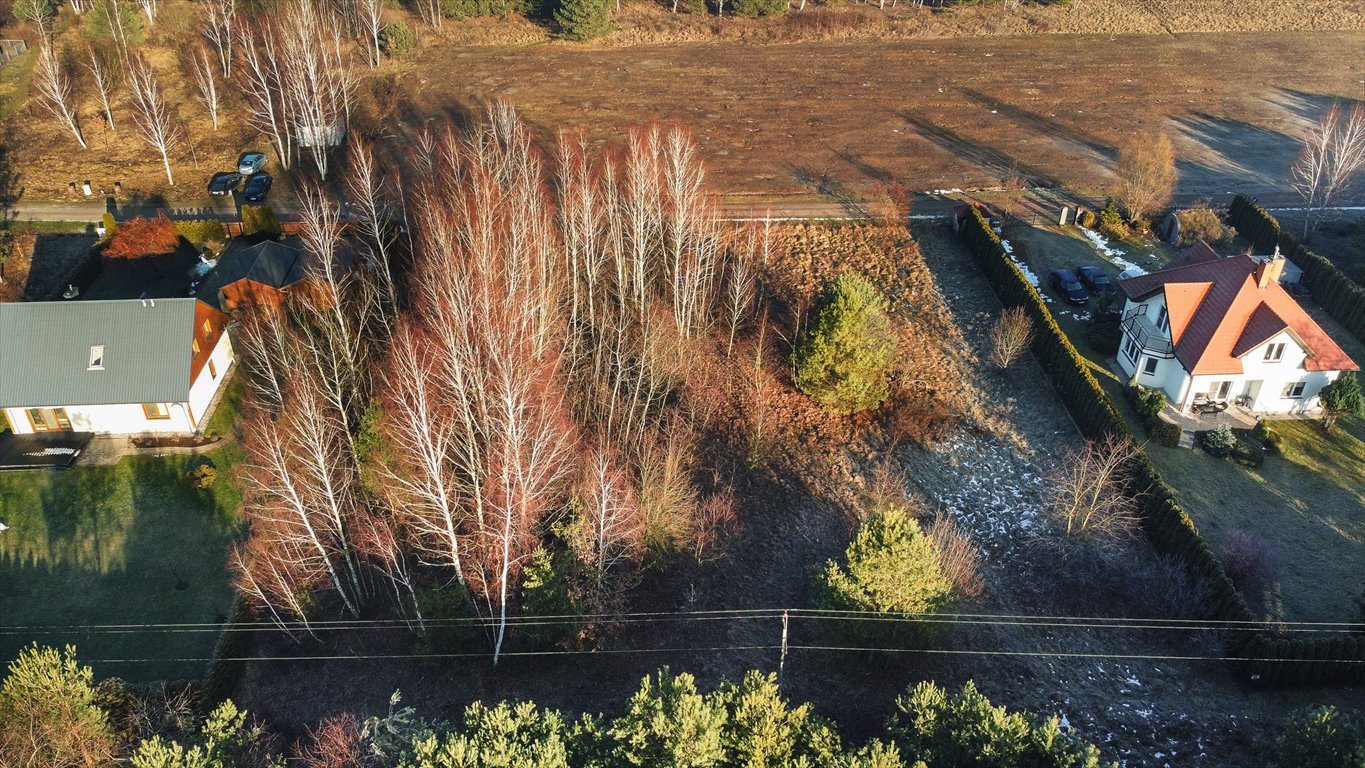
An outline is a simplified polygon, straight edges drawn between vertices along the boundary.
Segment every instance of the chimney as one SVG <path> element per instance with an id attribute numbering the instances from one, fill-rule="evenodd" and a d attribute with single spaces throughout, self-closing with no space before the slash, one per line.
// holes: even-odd
<path id="1" fill-rule="evenodd" d="M 1254 274 L 1258 289 L 1263 290 L 1273 283 L 1278 282 L 1283 270 L 1284 260 L 1283 256 L 1279 255 L 1278 252 L 1273 256 L 1257 263 Z"/>

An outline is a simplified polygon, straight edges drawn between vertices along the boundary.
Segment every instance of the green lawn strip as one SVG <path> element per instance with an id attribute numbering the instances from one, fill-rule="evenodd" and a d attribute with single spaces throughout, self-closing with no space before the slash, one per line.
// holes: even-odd
<path id="1" fill-rule="evenodd" d="M 245 386 L 244 382 L 245 378 L 235 370 L 223 390 L 223 394 L 204 428 L 205 435 L 214 436 L 232 436 L 233 427 L 239 416 Z"/>
<path id="2" fill-rule="evenodd" d="M 0 472 L 0 517 L 9 527 L 0 537 L 0 660 L 11 660 L 20 648 L 32 642 L 51 645 L 74 643 L 100 676 L 119 676 L 134 680 L 196 679 L 203 674 L 204 663 L 169 661 L 209 657 L 219 632 L 212 625 L 197 631 L 138 630 L 114 632 L 83 628 L 92 625 L 213 624 L 231 609 L 232 595 L 224 565 L 227 545 L 237 529 L 236 511 L 240 498 L 226 477 L 241 451 L 234 444 L 208 454 L 224 474 L 212 491 L 192 491 L 182 477 L 189 455 L 127 457 L 113 467 L 78 467 L 63 471 Z M 116 659 L 154 659 L 145 663 L 117 663 Z"/>
<path id="3" fill-rule="evenodd" d="M 1285 455 L 1269 455 L 1261 467 L 1249 468 L 1193 450 L 1165 448 L 1150 442 L 1145 450 L 1177 491 L 1192 518 L 1215 551 L 1219 551 L 1232 531 L 1244 531 L 1268 543 L 1277 556 L 1279 578 L 1267 594 L 1251 601 L 1269 615 L 1293 621 L 1339 621 L 1359 618 L 1355 602 L 1363 587 L 1360 563 L 1365 562 L 1365 442 L 1365 423 L 1355 419 L 1329 436 L 1313 421 L 1276 421 L 1272 427 L 1285 437 Z"/>

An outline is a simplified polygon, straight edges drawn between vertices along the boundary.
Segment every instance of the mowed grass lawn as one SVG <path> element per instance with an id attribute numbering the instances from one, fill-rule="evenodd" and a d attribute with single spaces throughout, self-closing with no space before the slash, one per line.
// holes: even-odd
<path id="1" fill-rule="evenodd" d="M 1332 621 L 1359 620 L 1357 603 L 1365 584 L 1365 419 L 1343 419 L 1332 434 L 1325 434 L 1316 420 L 1274 421 L 1273 428 L 1284 436 L 1284 455 L 1269 455 L 1260 467 L 1248 468 L 1195 451 L 1148 445 L 1149 454 L 1181 496 L 1191 516 L 1212 547 L 1218 552 L 1231 532 L 1244 531 L 1269 544 L 1275 554 L 1277 579 L 1255 603 L 1270 616 L 1296 621 Z"/>
<path id="2" fill-rule="evenodd" d="M 10 528 L 0 534 L 0 661 L 7 664 L 22 647 L 34 642 L 52 645 L 75 644 L 82 661 L 92 664 L 99 676 L 118 676 L 137 681 L 199 678 L 204 672 L 204 663 L 169 661 L 210 657 L 219 633 L 215 624 L 230 613 L 232 594 L 225 569 L 226 549 L 237 528 L 235 517 L 239 499 L 225 473 L 241 451 L 234 443 L 209 454 L 222 473 L 214 489 L 202 492 L 189 488 L 182 475 L 189 455 L 127 457 L 112 467 L 78 467 L 63 471 L 0 471 L 0 519 Z M 199 631 L 172 631 L 131 628 L 118 631 L 89 629 L 89 625 L 137 625 L 142 624 L 210 624 Z"/>
<path id="3" fill-rule="evenodd" d="M 1333 434 L 1325 434 L 1316 420 L 1275 421 L 1274 426 L 1285 438 L 1285 455 L 1268 457 L 1261 467 L 1249 468 L 1193 450 L 1167 448 L 1149 442 L 1145 449 L 1180 497 L 1211 546 L 1220 552 L 1229 534 L 1240 530 L 1266 542 L 1273 552 L 1277 578 L 1264 594 L 1252 596 L 1252 602 L 1268 616 L 1299 621 L 1334 621 L 1359 619 L 1356 603 L 1365 588 L 1365 420 L 1343 420 Z M 1049 271 L 1093 263 L 1115 278 L 1119 270 L 1074 229 L 1017 225 L 1005 228 L 1004 237 L 1014 245 L 1016 254 L 1039 276 L 1050 310 L 1138 436 L 1145 432 L 1124 399 L 1124 382 L 1109 369 L 1108 356 L 1093 348 L 1087 339 L 1088 307 L 1066 305 L 1046 284 Z M 1116 243 L 1129 260 L 1151 271 L 1173 255 L 1170 245 Z M 1306 308 L 1356 360 L 1365 359 L 1365 350 L 1310 301 Z"/>

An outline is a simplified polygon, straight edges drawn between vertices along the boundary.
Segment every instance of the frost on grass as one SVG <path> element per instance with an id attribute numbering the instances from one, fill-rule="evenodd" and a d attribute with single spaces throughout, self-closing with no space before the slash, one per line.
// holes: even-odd
<path id="1" fill-rule="evenodd" d="M 911 474 L 918 480 L 923 495 L 947 512 L 970 534 L 974 542 L 988 555 L 1002 553 L 1022 541 L 1027 533 L 1038 525 L 1043 481 L 1027 462 L 1019 458 L 1009 446 L 966 433 L 959 433 L 922 458 Z"/>

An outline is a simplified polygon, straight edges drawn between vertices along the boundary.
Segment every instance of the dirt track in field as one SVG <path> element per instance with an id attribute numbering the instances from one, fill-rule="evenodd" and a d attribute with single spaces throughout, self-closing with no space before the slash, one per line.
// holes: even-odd
<path id="1" fill-rule="evenodd" d="M 898 180 L 915 189 L 994 186 L 1014 166 L 1031 181 L 1097 191 L 1107 185 L 1117 145 L 1130 135 L 1163 128 L 1175 138 L 1182 176 L 1180 193 L 1265 192 L 1279 187 L 1297 150 L 1295 136 L 1333 100 L 1365 98 L 1364 34 L 1357 32 L 1103 36 L 1048 36 L 896 42 L 857 41 L 768 45 L 726 43 L 596 50 L 560 44 L 519 47 L 445 47 L 428 49 L 403 79 L 411 94 L 410 124 L 445 112 L 463 116 L 490 100 L 507 99 L 548 136 L 562 130 L 581 131 L 594 140 L 619 136 L 626 126 L 658 119 L 692 126 L 719 190 L 771 195 L 810 191 L 813 187 L 865 189 L 880 181 Z"/>

